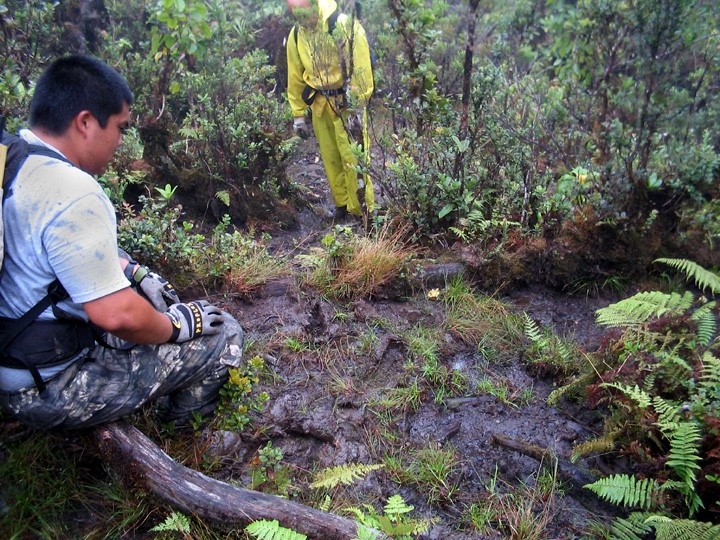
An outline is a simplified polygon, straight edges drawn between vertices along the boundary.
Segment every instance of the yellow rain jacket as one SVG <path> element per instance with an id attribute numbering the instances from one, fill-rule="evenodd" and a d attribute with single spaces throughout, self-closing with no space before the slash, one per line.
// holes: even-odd
<path id="1" fill-rule="evenodd" d="M 363 212 L 358 198 L 358 174 L 356 170 L 357 159 L 351 150 L 347 127 L 347 120 L 351 110 L 363 116 L 363 143 L 365 159 L 369 159 L 369 140 L 367 129 L 366 107 L 374 89 L 369 47 L 365 32 L 359 22 L 344 14 L 337 15 L 332 36 L 329 32 L 329 20 L 338 8 L 335 0 L 317 0 L 318 20 L 315 29 L 297 25 L 291 30 L 287 40 L 288 86 L 288 100 L 294 117 L 303 117 L 309 105 L 303 100 L 303 92 L 314 94 L 314 99 L 310 107 L 312 114 L 312 122 L 335 205 L 339 207 L 346 206 L 348 212 L 359 215 Z M 372 182 L 367 174 L 361 179 L 360 186 L 365 185 L 364 195 L 366 208 L 371 212 L 375 209 Z"/>

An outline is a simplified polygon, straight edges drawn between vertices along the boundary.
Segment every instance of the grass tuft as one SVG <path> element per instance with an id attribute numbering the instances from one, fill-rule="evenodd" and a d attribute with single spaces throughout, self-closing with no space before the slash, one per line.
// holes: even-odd
<path id="1" fill-rule="evenodd" d="M 405 229 L 392 230 L 388 227 L 381 228 L 374 236 L 358 236 L 348 227 L 336 227 L 333 234 L 326 235 L 322 242 L 324 247 L 312 249 L 310 254 L 299 257 L 304 265 L 311 268 L 305 280 L 311 285 L 319 288 L 329 297 L 340 300 L 353 300 L 370 297 L 378 293 L 380 289 L 401 274 L 404 264 L 418 251 L 406 242 L 407 233 Z"/>

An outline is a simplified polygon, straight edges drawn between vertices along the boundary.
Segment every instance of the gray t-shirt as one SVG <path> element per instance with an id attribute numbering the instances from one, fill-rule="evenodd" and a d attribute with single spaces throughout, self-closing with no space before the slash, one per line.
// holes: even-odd
<path id="1" fill-rule="evenodd" d="M 0 316 L 19 318 L 47 294 L 48 285 L 58 278 L 71 298 L 60 306 L 64 311 L 87 320 L 82 304 L 111 294 L 129 286 L 118 261 L 115 212 L 112 204 L 100 186 L 92 176 L 63 161 L 45 156 L 31 155 L 22 166 L 3 204 L 5 255 L 0 281 Z M 30 376 L 25 370 L 11 370 L 0 368 L 0 389 L 17 386 L 6 379 L 21 371 L 23 376 Z M 20 136 L 30 143 L 43 145 L 58 151 L 41 141 L 30 130 L 21 130 Z M 49 307 L 38 319 L 51 320 L 55 318 Z"/>

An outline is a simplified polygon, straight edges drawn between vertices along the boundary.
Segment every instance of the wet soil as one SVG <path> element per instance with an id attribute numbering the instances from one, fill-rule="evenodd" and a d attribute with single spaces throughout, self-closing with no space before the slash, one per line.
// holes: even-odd
<path id="1" fill-rule="evenodd" d="M 549 524 L 538 538 L 579 539 L 592 521 L 605 520 L 612 510 L 600 504 L 582 485 L 593 480 L 593 463 L 568 464 L 573 444 L 598 435 L 602 419 L 597 412 L 583 410 L 579 404 L 553 408 L 545 400 L 555 386 L 551 378 L 539 378 L 522 363 L 522 350 L 498 362 L 464 343 L 460 336 L 445 334 L 440 364 L 466 378 L 469 387 L 462 395 L 443 400 L 436 389 L 420 387 L 417 401 L 389 411 L 378 405 L 396 389 L 410 388 L 407 365 L 409 354 L 399 336 L 417 326 L 440 328 L 444 316 L 440 303 L 430 301 L 423 290 L 398 298 L 366 299 L 347 304 L 330 301 L 308 287 L 299 285 L 297 275 L 269 283 L 255 298 L 226 306 L 246 328 L 248 342 L 266 361 L 274 374 L 260 384 L 271 397 L 265 410 L 255 418 L 253 435 L 230 436 L 208 449 L 222 465 L 212 473 L 215 477 L 246 483 L 245 466 L 269 440 L 284 453 L 283 462 L 299 475 L 346 463 L 380 463 L 389 455 L 398 457 L 411 470 L 421 448 L 452 449 L 457 461 L 438 490 L 407 478 L 399 483 L 387 469 L 374 472 L 362 481 L 332 494 L 359 508 L 364 503 L 384 504 L 391 495 L 400 494 L 415 510 L 414 516 L 438 520 L 422 539 L 502 538 L 502 526 L 480 532 L 469 525 L 467 508 L 488 498 L 492 483 L 500 493 L 524 488 L 528 498 L 535 492 L 535 513 L 546 508 Z M 615 300 L 595 297 L 571 297 L 543 287 L 527 287 L 498 296 L 513 310 L 526 312 L 540 325 L 572 339 L 587 351 L 596 351 L 602 333 L 593 323 L 595 310 Z M 321 162 L 310 140 L 290 172 L 306 205 L 299 210 L 297 230 L 273 234 L 271 252 L 291 258 L 308 250 L 332 229 L 332 205 Z M 507 441 L 553 452 L 568 468 L 558 473 L 560 482 L 554 496 L 539 496 L 537 482 L 542 465 L 539 457 L 508 447 Z M 488 379 L 502 382 L 512 396 L 524 395 L 530 399 L 503 401 L 481 390 L 479 382 Z M 301 501 L 316 501 L 303 485 L 301 491 L 290 494 Z"/>

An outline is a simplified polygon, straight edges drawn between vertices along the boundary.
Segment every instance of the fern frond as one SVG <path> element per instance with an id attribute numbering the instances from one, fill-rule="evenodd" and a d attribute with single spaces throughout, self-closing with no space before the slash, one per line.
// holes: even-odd
<path id="1" fill-rule="evenodd" d="M 687 485 L 690 491 L 694 490 L 694 486 L 696 479 L 695 471 L 701 468 L 698 464 L 701 459 L 699 452 L 699 443 L 702 437 L 701 429 L 698 425 L 692 422 L 680 422 L 675 430 L 671 433 L 669 458 L 666 464 L 674 470 L 679 479 Z"/>
<path id="2" fill-rule="evenodd" d="M 652 525 L 654 527 L 657 540 L 701 540 L 709 538 L 719 538 L 708 535 L 715 529 L 716 535 L 720 530 L 720 526 L 714 526 L 710 523 L 706 523 L 688 519 L 675 519 L 663 518 L 659 516 L 652 516 L 646 520 L 646 524 Z"/>
<path id="3" fill-rule="evenodd" d="M 306 540 L 307 536 L 281 526 L 277 520 L 270 521 L 266 520 L 258 520 L 248 525 L 244 530 L 253 537 L 259 540 Z"/>
<path id="4" fill-rule="evenodd" d="M 382 468 L 382 464 L 360 464 L 351 463 L 325 469 L 319 472 L 316 476 L 315 481 L 310 484 L 310 487 L 315 489 L 320 488 L 333 488 L 341 484 L 348 485 L 359 479 L 363 478 L 372 471 Z"/>
<path id="5" fill-rule="evenodd" d="M 332 499 L 327 493 L 321 502 L 318 506 L 318 509 L 324 512 L 329 512 L 332 504 Z"/>
<path id="6" fill-rule="evenodd" d="M 720 385 L 720 359 L 716 358 L 711 352 L 707 351 L 703 355 L 702 359 L 703 365 L 702 371 L 700 377 L 700 385 L 706 388 L 715 387 L 716 385 Z"/>
<path id="7" fill-rule="evenodd" d="M 163 522 L 150 529 L 151 532 L 174 532 L 189 533 L 191 526 L 190 519 L 182 513 L 176 512 L 172 512 Z"/>
<path id="8" fill-rule="evenodd" d="M 377 532 L 375 532 L 367 527 L 363 525 L 359 525 L 357 532 L 357 540 L 377 540 L 378 536 Z"/>
<path id="9" fill-rule="evenodd" d="M 685 372 L 692 373 L 693 369 L 687 361 L 679 355 L 674 352 L 676 351 L 669 352 L 665 351 L 658 354 L 661 366 L 666 367 L 673 369 L 679 368 Z"/>
<path id="10" fill-rule="evenodd" d="M 697 332 L 698 339 L 700 340 L 701 345 L 706 346 L 710 345 L 715 336 L 717 329 L 717 318 L 713 312 L 718 302 L 713 301 L 705 304 L 700 307 L 692 314 L 691 319 L 695 321 L 698 325 Z"/>
<path id="11" fill-rule="evenodd" d="M 652 401 L 653 407 L 658 414 L 658 419 L 655 425 L 669 438 L 674 431 L 678 428 L 679 424 L 682 420 L 680 413 L 680 406 L 676 403 L 670 400 L 666 400 L 658 396 L 653 396 Z"/>
<path id="12" fill-rule="evenodd" d="M 620 383 L 602 383 L 600 387 L 608 387 L 617 389 L 636 402 L 640 408 L 646 408 L 650 406 L 652 402 L 651 396 L 646 392 L 640 388 L 637 384 L 633 387 Z"/>
<path id="13" fill-rule="evenodd" d="M 402 496 L 397 494 L 390 497 L 387 502 L 384 508 L 385 514 L 398 515 L 405 514 L 410 512 L 415 509 L 413 506 L 409 506 L 404 500 Z"/>
<path id="14" fill-rule="evenodd" d="M 668 294 L 657 291 L 651 291 L 640 293 L 596 311 L 596 320 L 597 324 L 610 327 L 625 326 L 635 326 L 643 324 L 652 318 L 659 317 L 669 313 L 682 313 L 690 308 L 694 299 L 692 293 L 688 292 L 681 296 L 677 293 Z"/>
<path id="15" fill-rule="evenodd" d="M 595 482 L 584 486 L 592 491 L 601 498 L 617 505 L 630 506 L 637 506 L 643 509 L 648 509 L 654 506 L 660 492 L 660 485 L 656 480 L 651 478 L 638 480 L 632 476 L 621 474 L 617 474 L 602 478 Z"/>
<path id="16" fill-rule="evenodd" d="M 704 268 L 696 263 L 685 259 L 664 258 L 660 258 L 653 261 L 666 264 L 684 273 L 688 280 L 693 280 L 700 290 L 708 290 L 712 294 L 720 294 L 720 277 L 715 273 Z"/>
<path id="17" fill-rule="evenodd" d="M 526 312 L 523 313 L 524 323 L 524 329 L 525 333 L 529 340 L 537 344 L 542 344 L 545 340 L 542 331 L 536 321 L 529 317 L 529 316 Z"/>
<path id="18" fill-rule="evenodd" d="M 647 513 L 632 513 L 627 519 L 621 518 L 615 518 L 610 525 L 610 533 L 609 540 L 644 540 L 647 534 L 652 533 L 652 528 L 644 523 Z"/>
<path id="19" fill-rule="evenodd" d="M 378 514 L 374 507 L 368 504 L 364 504 L 365 511 L 359 508 L 353 507 L 348 507 L 343 510 L 349 514 L 353 515 L 355 520 L 362 525 L 375 529 L 379 529 L 380 525 L 378 521 Z"/>

